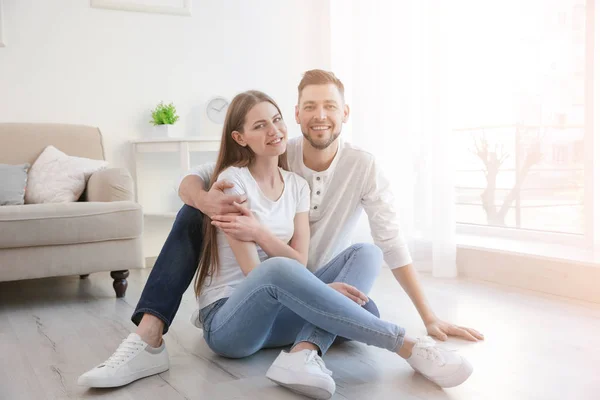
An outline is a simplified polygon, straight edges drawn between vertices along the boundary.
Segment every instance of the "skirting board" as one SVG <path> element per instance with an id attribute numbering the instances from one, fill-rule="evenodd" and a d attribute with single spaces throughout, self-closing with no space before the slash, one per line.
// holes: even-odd
<path id="1" fill-rule="evenodd" d="M 600 303 L 600 267 L 592 264 L 571 263 L 563 260 L 543 259 L 531 256 L 486 250 L 459 248 L 457 252 L 457 261 L 459 276 L 487 281 L 534 291 L 596 303 Z"/>
<path id="2" fill-rule="evenodd" d="M 154 257 L 146 257 L 145 260 L 145 267 L 148 268 L 152 268 L 154 265 L 158 257 L 156 256 L 152 256 Z"/>
<path id="3" fill-rule="evenodd" d="M 182 5 L 180 6 L 172 6 L 167 4 L 163 5 L 156 5 L 155 2 L 151 4 L 145 4 L 139 1 L 123 0 L 90 0 L 90 4 L 92 8 L 101 8 L 113 10 L 127 11 L 151 13 L 166 14 L 185 16 L 191 16 L 191 4 L 192 0 L 183 0 Z"/>

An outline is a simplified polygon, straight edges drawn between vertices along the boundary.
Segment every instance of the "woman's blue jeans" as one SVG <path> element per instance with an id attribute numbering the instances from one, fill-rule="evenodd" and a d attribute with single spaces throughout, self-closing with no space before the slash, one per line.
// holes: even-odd
<path id="1" fill-rule="evenodd" d="M 326 284 L 333 282 L 343 282 L 356 287 L 365 293 L 369 292 L 381 268 L 382 254 L 376 246 L 369 244 L 358 244 L 352 246 L 314 274 L 295 260 L 279 257 L 270 258 L 259 265 L 239 284 L 231 297 L 216 302 L 201 311 L 205 339 L 211 349 L 222 356 L 233 358 L 246 357 L 262 349 L 306 342 L 314 343 L 324 355 L 338 335 L 350 339 L 394 351 L 402 345 L 405 332 L 403 328 L 382 320 Z"/>

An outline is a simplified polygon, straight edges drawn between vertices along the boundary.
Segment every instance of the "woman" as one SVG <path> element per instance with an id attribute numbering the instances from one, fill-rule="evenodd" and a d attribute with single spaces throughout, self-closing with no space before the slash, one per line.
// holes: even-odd
<path id="1" fill-rule="evenodd" d="M 405 337 L 403 328 L 378 318 L 358 305 L 369 300 L 359 292 L 344 294 L 324 282 L 343 282 L 359 289 L 372 285 L 382 261 L 381 253 L 373 246 L 357 247 L 356 255 L 335 270 L 321 271 L 318 277 L 306 269 L 309 238 L 309 188 L 307 182 L 297 175 L 287 171 L 286 153 L 287 129 L 278 106 L 269 96 L 257 91 L 247 91 L 235 97 L 228 109 L 217 163 L 211 184 L 221 179 L 234 183 L 231 192 L 246 195 L 247 201 L 238 207 L 240 216 L 254 229 L 256 235 L 271 235 L 261 249 L 253 241 L 240 241 L 227 234 L 235 229 L 234 217 L 221 216 L 207 222 L 204 246 L 195 285 L 200 310 L 199 317 L 207 344 L 216 353 L 226 357 L 239 358 L 249 356 L 263 348 L 292 345 L 290 352 L 281 352 L 267 373 L 268 378 L 281 385 L 314 398 L 329 399 L 335 391 L 335 383 L 321 358 L 337 335 L 390 350 L 405 358 L 412 367 L 441 386 L 455 386 L 467 379 L 471 372 L 471 366 L 459 356 L 436 347 L 426 340 L 415 340 Z M 350 268 L 357 262 L 363 264 L 360 268 Z"/>

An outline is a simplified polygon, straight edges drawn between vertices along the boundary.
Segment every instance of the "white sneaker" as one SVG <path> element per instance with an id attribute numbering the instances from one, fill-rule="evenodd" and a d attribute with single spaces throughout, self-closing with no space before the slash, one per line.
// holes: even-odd
<path id="1" fill-rule="evenodd" d="M 446 388 L 457 386 L 461 384 L 468 379 L 473 370 L 472 366 L 466 359 L 454 352 L 436 346 L 436 342 L 431 337 L 419 338 L 412 350 L 412 355 L 406 360 L 411 366 L 415 370 L 441 387 Z"/>
<path id="2" fill-rule="evenodd" d="M 131 333 L 120 345 L 112 356 L 106 361 L 80 376 L 78 380 L 79 385 L 98 388 L 117 387 L 125 385 L 141 378 L 160 373 L 169 369 L 169 358 L 164 341 L 159 348 L 154 348 L 143 341 L 139 335 L 135 333 Z"/>
<path id="3" fill-rule="evenodd" d="M 282 351 L 267 372 L 266 377 L 272 381 L 297 393 L 316 399 L 329 399 L 333 396 L 336 386 L 332 376 L 332 372 L 326 368 L 325 364 L 319 355 L 316 350 L 310 350 L 306 349 L 301 351 L 293 353 L 289 353 Z"/>

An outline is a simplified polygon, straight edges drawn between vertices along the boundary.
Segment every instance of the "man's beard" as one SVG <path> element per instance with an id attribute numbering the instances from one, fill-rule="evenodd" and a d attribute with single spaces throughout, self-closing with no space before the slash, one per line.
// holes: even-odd
<path id="1" fill-rule="evenodd" d="M 341 130 L 337 132 L 334 132 L 327 142 L 323 143 L 318 143 L 313 140 L 308 134 L 303 131 L 302 132 L 303 136 L 308 140 L 312 147 L 319 150 L 323 150 L 327 148 L 340 136 L 341 132 Z"/>

